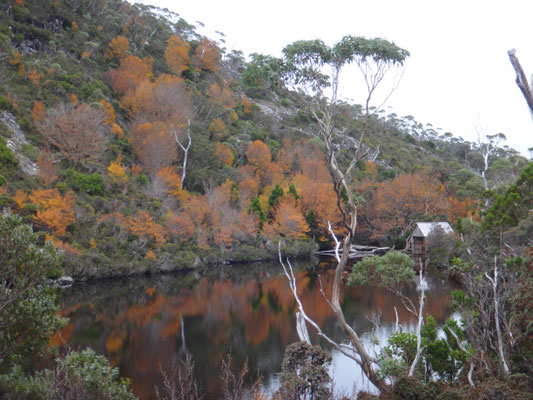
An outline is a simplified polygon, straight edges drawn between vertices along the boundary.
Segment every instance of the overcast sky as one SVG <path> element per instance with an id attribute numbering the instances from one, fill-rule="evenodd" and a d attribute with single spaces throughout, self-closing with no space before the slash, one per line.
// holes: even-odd
<path id="1" fill-rule="evenodd" d="M 406 63 L 402 80 L 399 87 L 387 103 L 387 110 L 402 116 L 411 115 L 422 124 L 431 123 L 434 127 L 471 141 L 477 141 L 476 127 L 487 134 L 504 133 L 507 137 L 506 144 L 526 154 L 528 148 L 533 147 L 533 123 L 524 99 L 515 82 L 515 74 L 506 51 L 516 47 L 518 57 L 528 77 L 533 73 L 533 2 L 529 0 L 459 0 L 437 1 L 419 0 L 331 0 L 327 1 L 307 0 L 275 0 L 263 1 L 241 0 L 201 0 L 181 2 L 174 0 L 141 0 L 146 4 L 150 4 L 176 12 L 189 23 L 203 22 L 205 28 L 198 27 L 197 31 L 214 39 L 218 38 L 214 31 L 224 32 L 227 50 L 242 50 L 246 56 L 254 52 L 279 56 L 284 46 L 296 40 L 320 38 L 330 45 L 347 35 L 385 38 L 410 51 L 411 56 Z M 343 87 L 343 94 L 358 101 L 357 94 L 351 93 L 350 87 Z"/>

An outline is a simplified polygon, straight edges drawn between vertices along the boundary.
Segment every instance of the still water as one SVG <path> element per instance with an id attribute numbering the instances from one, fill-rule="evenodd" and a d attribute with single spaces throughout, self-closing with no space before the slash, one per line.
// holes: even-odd
<path id="1" fill-rule="evenodd" d="M 252 379 L 261 374 L 265 390 L 274 390 L 286 346 L 298 340 L 295 324 L 296 305 L 280 266 L 276 263 L 258 263 L 234 266 L 217 267 L 206 272 L 125 278 L 76 285 L 62 292 L 62 312 L 71 322 L 52 340 L 56 343 L 65 343 L 70 349 L 82 349 L 89 346 L 99 353 L 106 355 L 114 366 L 119 367 L 122 375 L 131 379 L 133 392 L 142 400 L 155 400 L 154 386 L 162 383 L 160 368 L 170 372 L 189 353 L 195 362 L 195 374 L 207 400 L 216 399 L 220 389 L 220 361 L 229 351 L 233 355 L 235 372 L 247 359 Z M 369 287 L 345 289 L 343 303 L 346 319 L 370 348 L 376 337 L 382 345 L 394 329 L 396 318 L 394 309 L 396 305 L 402 330 L 414 329 L 417 320 L 405 310 L 398 298 L 386 290 Z M 335 323 L 330 309 L 320 291 L 320 278 L 327 295 L 333 279 L 333 271 L 326 262 L 307 261 L 294 262 L 299 293 L 307 313 L 317 322 L 330 337 L 340 339 L 344 336 Z M 450 289 L 447 284 L 427 277 L 425 314 L 432 314 L 439 323 L 450 316 Z M 332 369 L 336 387 L 351 392 L 354 387 L 372 389 L 370 384 L 362 378 L 355 363 L 332 351 L 333 359 Z M 415 284 L 408 292 L 411 297 L 416 298 Z M 380 327 L 370 321 L 379 315 Z M 319 342 L 310 329 L 313 344 Z"/>

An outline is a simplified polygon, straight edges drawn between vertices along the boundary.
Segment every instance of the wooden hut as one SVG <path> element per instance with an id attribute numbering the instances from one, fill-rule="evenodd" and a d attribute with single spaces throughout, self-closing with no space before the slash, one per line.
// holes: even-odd
<path id="1" fill-rule="evenodd" d="M 426 258 L 427 260 L 426 247 L 426 241 L 430 234 L 438 230 L 442 230 L 444 234 L 448 234 L 453 233 L 453 229 L 448 222 L 415 222 L 414 229 L 407 241 L 406 251 L 415 259 L 415 266 L 418 262 L 417 268 L 421 265 L 425 266 Z"/>

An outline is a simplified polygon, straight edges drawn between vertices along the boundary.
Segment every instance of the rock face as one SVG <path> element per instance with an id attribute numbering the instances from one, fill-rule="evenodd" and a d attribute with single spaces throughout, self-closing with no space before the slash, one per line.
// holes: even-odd
<path id="1" fill-rule="evenodd" d="M 12 133 L 12 137 L 6 139 L 8 148 L 12 151 L 14 155 L 19 161 L 21 169 L 28 175 L 37 175 L 39 166 L 22 153 L 22 146 L 28 143 L 14 116 L 10 113 L 6 111 L 2 111 L 0 114 L 0 119 L 8 128 Z"/>

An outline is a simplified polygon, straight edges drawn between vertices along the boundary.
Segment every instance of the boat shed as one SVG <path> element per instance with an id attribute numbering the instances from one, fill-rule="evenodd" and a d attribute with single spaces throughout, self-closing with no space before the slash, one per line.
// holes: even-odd
<path id="1" fill-rule="evenodd" d="M 415 228 L 411 234 L 408 239 L 407 250 L 414 256 L 426 257 L 426 240 L 431 233 L 436 229 L 440 229 L 446 234 L 453 233 L 453 229 L 448 222 L 415 222 Z"/>

